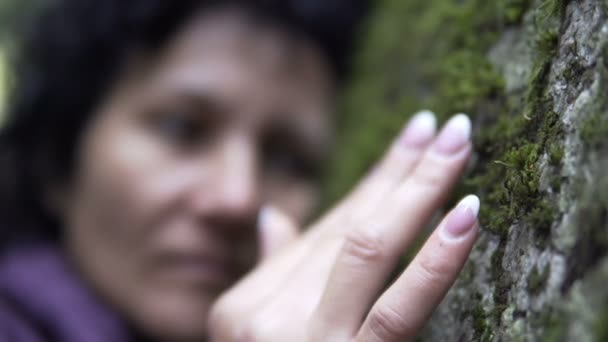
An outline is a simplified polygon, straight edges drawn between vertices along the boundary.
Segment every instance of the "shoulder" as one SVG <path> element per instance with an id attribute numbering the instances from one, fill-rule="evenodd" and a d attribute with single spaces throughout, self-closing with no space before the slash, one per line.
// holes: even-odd
<path id="1" fill-rule="evenodd" d="M 127 341 L 126 330 L 118 317 L 100 302 L 96 296 L 86 287 L 58 246 L 38 244 L 14 248 L 0 258 L 0 341 L 8 340 L 21 342 L 40 341 L 36 337 L 36 332 L 44 340 L 55 340 L 75 342 Z M 3 337 L 4 330 L 14 333 L 18 338 Z"/>
<path id="2" fill-rule="evenodd" d="M 36 250 L 44 255 L 37 256 L 27 248 L 6 248 L 0 257 L 0 341 L 33 342 L 49 340 L 45 336 L 45 328 L 40 324 L 44 322 L 33 307 L 37 301 L 37 297 L 43 292 L 41 288 L 46 283 L 45 279 L 35 276 L 45 269 L 49 268 L 40 264 L 36 259 L 47 259 L 50 250 Z"/>
<path id="3" fill-rule="evenodd" d="M 15 307 L 11 304 L 8 303 L 7 298 L 0 297 L 0 341 L 34 342 L 43 341 L 43 339 L 39 333 L 37 328 Z"/>

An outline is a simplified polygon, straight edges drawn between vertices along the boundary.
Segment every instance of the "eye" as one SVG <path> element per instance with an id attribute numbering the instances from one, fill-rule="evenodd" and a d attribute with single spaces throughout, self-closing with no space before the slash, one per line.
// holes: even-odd
<path id="1" fill-rule="evenodd" d="M 154 116 L 153 123 L 153 127 L 160 136 L 169 142 L 183 148 L 186 147 L 192 147 L 201 141 L 205 135 L 205 126 L 201 120 L 196 115 L 184 110 L 166 110 L 168 111 L 157 112 Z"/>
<path id="2" fill-rule="evenodd" d="M 266 150 L 265 155 L 265 166 L 272 172 L 285 174 L 289 176 L 312 181 L 316 181 L 320 177 L 321 171 L 321 163 L 315 158 L 295 148 L 289 148 L 289 146 L 281 146 L 281 144 L 272 144 L 275 145 Z"/>

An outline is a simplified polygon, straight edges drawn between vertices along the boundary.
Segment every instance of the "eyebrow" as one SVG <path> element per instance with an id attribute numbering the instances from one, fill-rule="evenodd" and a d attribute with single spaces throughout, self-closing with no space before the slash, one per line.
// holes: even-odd
<path id="1" fill-rule="evenodd" d="M 194 108 L 204 110 L 206 114 L 211 114 L 214 116 L 222 116 L 227 114 L 230 110 L 228 104 L 220 100 L 221 96 L 216 96 L 210 92 L 197 92 L 181 89 L 183 90 L 178 90 L 169 95 L 168 99 L 194 107 Z"/>
<path id="2" fill-rule="evenodd" d="M 324 132 L 321 137 L 305 129 L 296 121 L 282 118 L 273 122 L 261 134 L 269 134 L 278 139 L 285 141 L 294 143 L 295 147 L 316 161 L 321 161 L 327 157 L 330 144 L 329 136 Z M 234 110 L 228 101 L 223 100 L 222 96 L 206 89 L 191 90 L 187 87 L 175 88 L 171 93 L 164 93 L 167 95 L 166 100 L 171 102 L 184 103 L 189 106 L 205 112 L 211 120 L 227 116 Z"/>

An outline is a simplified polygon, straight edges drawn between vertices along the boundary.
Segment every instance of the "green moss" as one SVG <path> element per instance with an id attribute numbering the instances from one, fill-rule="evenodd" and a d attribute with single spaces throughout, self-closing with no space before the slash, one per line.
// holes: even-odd
<path id="1" fill-rule="evenodd" d="M 491 331 L 491 327 L 488 321 L 488 316 L 483 308 L 480 303 L 477 303 L 471 313 L 473 319 L 474 339 L 476 341 L 490 341 L 490 336 L 489 332 Z"/>
<path id="2" fill-rule="evenodd" d="M 534 267 L 528 277 L 527 285 L 529 292 L 533 294 L 537 294 L 543 290 L 547 282 L 548 278 L 550 274 L 550 266 L 549 264 L 543 268 L 542 271 L 537 268 L 539 267 Z"/>
<path id="3" fill-rule="evenodd" d="M 474 148 L 477 160 L 454 196 L 472 192 L 478 194 L 482 201 L 480 220 L 482 228 L 499 239 L 499 244 L 491 259 L 491 271 L 494 305 L 492 311 L 485 313 L 477 302 L 473 313 L 476 338 L 491 336 L 491 330 L 500 326 L 502 313 L 508 305 L 513 281 L 502 265 L 509 228 L 517 222 L 547 237 L 551 232 L 551 224 L 560 213 L 552 194 L 558 191 L 561 179 L 558 172 L 564 155 L 562 140 L 563 130 L 559 114 L 553 111 L 554 100 L 547 91 L 548 78 L 557 48 L 567 1 L 557 0 L 534 1 L 524 0 L 500 0 L 496 1 L 474 0 L 418 1 L 385 0 L 379 2 L 377 12 L 371 21 L 371 30 L 363 45 L 365 49 L 357 60 L 355 77 L 342 102 L 342 111 L 336 161 L 331 166 L 327 183 L 326 204 L 332 203 L 347 192 L 378 158 L 409 116 L 421 108 L 434 110 L 442 121 L 453 113 L 464 112 L 471 115 L 475 123 Z M 533 26 L 532 67 L 527 88 L 506 92 L 504 78 L 488 59 L 488 52 L 505 30 L 523 21 Z M 551 192 L 541 188 L 541 162 L 547 156 Z M 474 275 L 466 269 L 461 281 L 469 281 Z"/>
<path id="4" fill-rule="evenodd" d="M 543 107 L 546 107 L 546 101 L 544 95 L 547 78 L 549 74 L 551 66 L 551 57 L 555 52 L 555 48 L 558 41 L 558 37 L 556 32 L 549 32 L 545 33 L 541 33 L 539 38 L 536 42 L 538 56 L 532 72 L 532 76 L 525 97 L 525 101 L 527 104 L 523 115 L 527 120 L 531 120 L 532 116 L 541 111 Z"/>
<path id="5" fill-rule="evenodd" d="M 0 125 L 3 123 L 5 114 L 6 100 L 7 95 L 8 91 L 8 82 L 7 61 L 5 49 L 6 48 L 0 47 Z"/>
<path id="6" fill-rule="evenodd" d="M 502 274 L 503 267 L 502 264 L 503 259 L 505 250 L 504 242 L 501 241 L 497 248 L 494 252 L 491 257 L 491 267 L 490 271 L 491 271 L 492 280 L 498 280 Z"/>
<path id="7" fill-rule="evenodd" d="M 507 308 L 508 304 L 509 296 L 508 292 L 511 286 L 511 280 L 507 273 L 503 269 L 502 263 L 505 251 L 505 242 L 501 241 L 491 258 L 491 269 L 492 283 L 494 286 L 493 292 L 494 306 L 493 311 L 491 316 L 497 325 L 500 324 L 503 311 Z"/>
<path id="8" fill-rule="evenodd" d="M 560 342 L 565 341 L 569 320 L 562 309 L 558 309 L 548 308 L 537 317 L 532 317 L 536 326 L 541 327 L 542 337 L 542 341 L 549 342 Z"/>
<path id="9" fill-rule="evenodd" d="M 512 23 L 517 23 L 521 21 L 528 8 L 530 4 L 530 0 L 504 0 L 502 1 L 497 1 L 501 11 L 503 14 L 507 22 Z"/>
<path id="10" fill-rule="evenodd" d="M 465 265 L 460 273 L 459 278 L 459 280 L 465 283 L 466 284 L 470 284 L 474 278 L 475 276 L 475 267 L 473 263 L 469 262 L 465 264 Z"/>
<path id="11" fill-rule="evenodd" d="M 553 166 L 559 166 L 561 163 L 563 159 L 564 155 L 564 146 L 562 143 L 558 142 L 553 142 L 549 148 L 549 163 Z"/>
<path id="12" fill-rule="evenodd" d="M 486 133 L 479 138 L 488 160 L 493 160 L 495 164 L 483 165 L 477 169 L 476 175 L 469 183 L 475 188 L 481 189 L 487 192 L 483 199 L 487 209 L 482 211 L 480 216 L 489 231 L 499 235 L 504 235 L 511 224 L 522 220 L 528 223 L 530 227 L 537 228 L 541 231 L 547 231 L 551 220 L 557 216 L 557 208 L 539 188 L 540 176 L 539 164 L 542 153 L 548 153 L 551 164 L 557 166 L 563 157 L 563 146 L 558 142 L 564 133 L 558 114 L 552 111 L 553 99 L 546 94 L 547 77 L 550 71 L 552 59 L 555 53 L 564 2 L 556 1 L 544 1 L 535 11 L 534 21 L 536 29 L 534 65 L 528 87 L 523 97 L 523 104 L 511 106 Z M 553 180 L 551 185 L 556 188 L 559 184 L 558 180 Z M 506 105 L 518 101 L 505 101 Z M 517 117 L 518 112 L 524 113 Z"/>
<path id="13" fill-rule="evenodd" d="M 497 130 L 502 130 L 503 134 L 499 136 L 494 135 L 492 130 L 489 134 L 495 138 L 495 146 L 490 147 L 493 156 L 499 154 L 500 158 L 496 159 L 493 164 L 481 167 L 470 183 L 476 187 L 488 191 L 483 203 L 489 208 L 481 213 L 482 222 L 486 222 L 486 228 L 493 233 L 501 235 L 505 233 L 508 226 L 522 219 L 529 223 L 531 227 L 537 227 L 544 231 L 547 227 L 547 222 L 557 216 L 557 207 L 547 198 L 547 194 L 540 191 L 539 185 L 540 181 L 540 158 L 546 150 L 549 155 L 550 162 L 557 164 L 563 157 L 563 147 L 557 143 L 563 134 L 563 130 L 557 114 L 551 111 L 539 112 L 538 103 L 534 103 L 536 110 L 533 118 L 516 120 L 509 124 L 509 128 L 503 128 L 503 124 L 496 125 Z M 488 140 L 483 143 L 492 144 Z"/>
<path id="14" fill-rule="evenodd" d="M 605 306 L 605 310 L 597 316 L 594 322 L 594 327 L 593 335 L 596 341 L 608 341 L 608 307 Z"/>
<path id="15" fill-rule="evenodd" d="M 332 203 L 343 195 L 378 157 L 409 115 L 421 108 L 433 109 L 442 119 L 455 112 L 465 112 L 475 116 L 477 112 L 490 110 L 495 121 L 484 123 L 474 140 L 481 161 L 472 172 L 472 177 L 457 194 L 473 191 L 483 195 L 484 208 L 481 215 L 483 226 L 493 233 L 500 234 L 512 223 L 523 217 L 535 207 L 529 204 L 542 196 L 537 189 L 539 173 L 536 167 L 539 157 L 549 148 L 551 161 L 557 163 L 561 158 L 559 148 L 554 147 L 559 128 L 557 114 L 551 112 L 552 99 L 544 94 L 547 78 L 555 52 L 566 1 L 545 0 L 532 9 L 535 31 L 534 66 L 526 94 L 505 94 L 503 77 L 492 66 L 487 57 L 487 51 L 495 43 L 501 32 L 511 25 L 519 23 L 533 1 L 516 0 L 486 1 L 480 0 L 446 1 L 436 2 L 386 0 L 378 3 L 378 10 L 371 22 L 371 30 L 364 44 L 365 49 L 355 64 L 358 70 L 342 104 L 342 112 L 349 114 L 342 117 L 337 154 L 341 156 L 331 165 L 326 188 L 325 204 Z M 526 162 L 511 165 L 510 160 Z"/>
<path id="16" fill-rule="evenodd" d="M 601 112 L 590 115 L 588 119 L 584 121 L 581 127 L 580 132 L 581 137 L 588 149 L 595 151 L 603 149 L 607 144 L 606 138 L 608 135 L 608 112 Z"/>
<path id="17" fill-rule="evenodd" d="M 414 1 L 387 0 L 378 2 L 378 10 L 371 22 L 371 30 L 364 44 L 365 48 L 355 64 L 358 71 L 342 103 L 343 116 L 338 125 L 340 129 L 336 154 L 341 156 L 330 166 L 326 189 L 325 204 L 329 205 L 344 195 L 378 157 L 409 116 L 420 108 L 427 108 L 436 112 L 442 121 L 454 112 L 464 112 L 473 116 L 489 103 L 486 99 L 501 99 L 504 86 L 503 78 L 492 66 L 487 58 L 487 51 L 496 41 L 502 31 L 519 22 L 530 5 L 531 0 L 507 0 L 491 1 L 475 0 L 453 1 Z"/>
<path id="18" fill-rule="evenodd" d="M 526 221 L 539 233 L 545 235 L 549 234 L 551 229 L 552 224 L 556 221 L 559 211 L 555 202 L 547 199 L 543 198 L 537 202 L 531 210 L 527 213 L 526 217 Z"/>
<path id="19" fill-rule="evenodd" d="M 577 200 L 576 210 L 572 215 L 572 229 L 577 230 L 577 240 L 567 260 L 568 276 L 562 286 L 562 290 L 567 290 L 578 280 L 582 278 L 604 258 L 608 255 L 608 234 L 606 228 L 608 224 L 608 178 L 605 173 L 608 164 L 608 160 L 598 157 L 598 151 L 589 151 L 583 157 L 586 170 L 575 178 L 574 188 L 576 192 L 574 195 Z"/>
<path id="20" fill-rule="evenodd" d="M 528 88 L 523 97 L 523 107 L 513 106 L 507 109 L 507 113 L 500 116 L 495 125 L 480 139 L 486 152 L 485 158 L 494 162 L 480 166 L 470 184 L 486 193 L 483 199 L 486 209 L 481 211 L 480 216 L 489 231 L 501 237 L 500 244 L 492 257 L 492 272 L 494 288 L 494 320 L 499 324 L 509 300 L 509 290 L 512 285 L 509 275 L 502 269 L 502 261 L 508 228 L 514 223 L 524 221 L 526 225 L 545 235 L 550 233 L 551 224 L 559 213 L 554 200 L 540 190 L 540 157 L 546 152 L 554 165 L 563 159 L 563 151 L 556 147 L 563 134 L 563 129 L 558 114 L 552 111 L 552 98 L 546 95 L 547 78 L 556 49 L 558 28 L 562 13 L 557 1 L 544 1 L 535 11 L 535 19 L 539 30 L 535 41 L 537 53 Z M 518 101 L 506 101 L 507 104 Z M 517 112 L 524 113 L 518 116 Z"/>

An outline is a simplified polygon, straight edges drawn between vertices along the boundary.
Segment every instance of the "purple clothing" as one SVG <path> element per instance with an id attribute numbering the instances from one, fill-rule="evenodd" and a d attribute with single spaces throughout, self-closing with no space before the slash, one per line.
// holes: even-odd
<path id="1" fill-rule="evenodd" d="M 127 331 L 120 319 L 105 307 L 82 285 L 74 271 L 69 266 L 59 249 L 49 245 L 32 245 L 11 249 L 0 261 L 0 341 L 23 342 L 54 341 L 77 342 L 124 342 L 128 340 Z"/>

